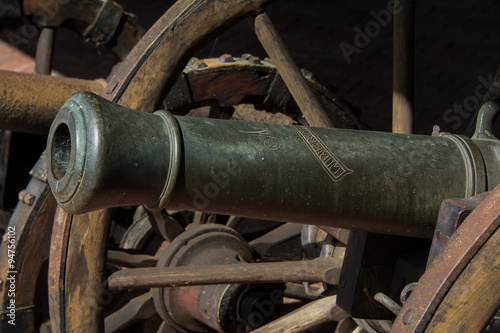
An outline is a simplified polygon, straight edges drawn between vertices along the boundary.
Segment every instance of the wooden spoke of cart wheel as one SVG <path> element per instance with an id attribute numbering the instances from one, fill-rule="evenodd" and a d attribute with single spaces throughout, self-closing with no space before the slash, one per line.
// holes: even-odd
<path id="1" fill-rule="evenodd" d="M 107 264 L 127 268 L 150 267 L 155 267 L 158 260 L 155 256 L 144 254 L 137 254 L 129 253 L 125 251 L 109 250 L 107 256 Z"/>
<path id="2" fill-rule="evenodd" d="M 148 292 L 132 299 L 125 305 L 117 311 L 106 317 L 104 325 L 106 333 L 118 332 L 128 327 L 139 320 L 147 319 L 157 313 L 154 305 L 152 292 Z"/>
<path id="3" fill-rule="evenodd" d="M 340 321 L 349 316 L 344 311 L 336 306 L 336 296 L 329 296 L 309 303 L 294 311 L 264 326 L 252 331 L 257 333 L 278 332 L 296 333 L 303 332 L 309 332 L 317 328 L 326 323 L 333 321 Z"/>
<path id="4" fill-rule="evenodd" d="M 320 127 L 333 127 L 333 125 L 316 97 L 304 78 L 285 45 L 273 25 L 268 15 L 264 12 L 256 16 L 254 20 L 254 26 L 257 37 L 277 68 L 288 88 L 311 126 Z"/>
<path id="5" fill-rule="evenodd" d="M 319 258 L 310 261 L 236 264 L 204 266 L 191 266 L 124 269 L 112 274 L 108 279 L 108 288 L 113 289 L 130 289 L 164 287 L 173 287 L 195 285 L 265 283 L 298 282 L 324 282 L 337 285 L 340 274 L 342 263 L 332 258 Z"/>

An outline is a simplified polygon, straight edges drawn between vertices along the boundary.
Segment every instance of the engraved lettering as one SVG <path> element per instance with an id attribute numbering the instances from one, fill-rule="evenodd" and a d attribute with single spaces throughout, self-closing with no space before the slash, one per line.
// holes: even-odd
<path id="1" fill-rule="evenodd" d="M 332 180 L 336 182 L 341 180 L 346 175 L 353 173 L 353 171 L 347 168 L 334 154 L 317 135 L 306 127 L 300 126 L 291 126 L 299 135 L 300 138 L 304 141 L 306 145 Z"/>
<path id="2" fill-rule="evenodd" d="M 263 126 L 264 125 L 253 124 L 249 124 L 247 125 L 253 129 L 253 131 L 247 131 L 239 130 L 240 133 L 242 133 L 250 135 L 264 138 L 264 139 L 263 143 L 266 148 L 270 150 L 277 150 L 282 147 L 281 146 L 281 141 L 277 138 L 271 135 L 271 134 L 267 127 Z"/>

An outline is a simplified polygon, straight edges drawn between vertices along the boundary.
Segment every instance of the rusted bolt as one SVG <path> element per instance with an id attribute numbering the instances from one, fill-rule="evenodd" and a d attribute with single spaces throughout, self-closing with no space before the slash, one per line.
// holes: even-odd
<path id="1" fill-rule="evenodd" d="M 248 53 L 243 53 L 245 54 L 242 54 L 241 58 L 244 60 L 248 60 L 252 58 L 253 57 L 252 55 Z"/>
<path id="2" fill-rule="evenodd" d="M 261 61 L 259 57 L 253 56 L 250 60 L 249 58 L 249 62 L 253 64 L 261 64 Z"/>
<path id="3" fill-rule="evenodd" d="M 234 60 L 232 56 L 233 55 L 228 54 L 224 54 L 219 57 L 219 61 L 222 63 L 230 63 L 234 62 Z"/>
<path id="4" fill-rule="evenodd" d="M 188 65 L 189 66 L 193 66 L 195 62 L 199 61 L 199 59 L 195 57 L 193 57 L 189 60 Z"/>
<path id="5" fill-rule="evenodd" d="M 438 229 L 435 234 L 436 239 L 439 240 L 440 240 L 441 236 L 441 233 Z"/>
<path id="6" fill-rule="evenodd" d="M 434 125 L 433 127 L 431 136 L 435 136 L 436 137 L 440 136 L 441 129 L 439 125 Z"/>
<path id="7" fill-rule="evenodd" d="M 19 193 L 18 198 L 19 200 L 30 206 L 33 205 L 34 202 L 36 197 L 30 193 L 25 190 L 23 190 Z"/>
<path id="8" fill-rule="evenodd" d="M 413 310 L 415 309 L 411 309 L 407 310 L 403 317 L 403 324 L 405 325 L 409 325 L 413 317 L 415 311 Z"/>
<path id="9" fill-rule="evenodd" d="M 193 62 L 193 67 L 196 69 L 200 69 L 208 67 L 208 65 L 204 62 L 198 59 L 197 60 Z"/>
<path id="10" fill-rule="evenodd" d="M 314 74 L 310 71 L 304 68 L 303 68 L 299 70 L 301 71 L 301 72 L 304 77 L 311 80 L 314 79 Z"/>

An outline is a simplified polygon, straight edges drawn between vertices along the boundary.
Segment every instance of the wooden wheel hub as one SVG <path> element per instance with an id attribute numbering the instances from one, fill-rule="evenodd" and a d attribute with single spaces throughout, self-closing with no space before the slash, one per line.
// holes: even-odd
<path id="1" fill-rule="evenodd" d="M 201 332 L 206 331 L 207 327 L 217 331 L 233 331 L 239 325 L 236 310 L 240 297 L 248 288 L 244 285 L 209 285 L 205 286 L 190 286 L 170 288 L 158 288 L 153 290 L 155 307 L 162 318 L 172 326 L 181 331 L 187 331 Z M 243 262 L 252 262 L 253 258 L 251 249 L 244 239 L 233 230 L 222 225 L 199 225 L 185 232 L 176 238 L 167 248 L 159 260 L 157 267 L 193 266 L 200 265 L 235 264 Z"/>

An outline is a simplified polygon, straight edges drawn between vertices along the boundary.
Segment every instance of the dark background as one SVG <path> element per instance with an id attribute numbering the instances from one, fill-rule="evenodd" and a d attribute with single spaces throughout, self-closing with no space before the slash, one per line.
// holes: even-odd
<path id="1" fill-rule="evenodd" d="M 499 65 L 498 59 L 500 28 L 500 2 L 493 0 L 472 1 L 430 0 L 417 0 L 416 4 L 415 103 L 415 133 L 430 134 L 434 124 L 438 124 L 446 131 L 461 133 L 470 121 L 482 95 L 486 92 L 483 82 L 494 76 Z M 276 2 L 268 8 L 270 16 L 299 65 L 315 73 L 319 82 L 334 90 L 361 111 L 361 119 L 373 129 L 387 131 L 391 130 L 392 84 L 392 20 L 357 53 L 352 54 L 350 64 L 346 60 L 339 45 L 343 42 L 353 45 L 356 34 L 355 27 L 364 30 L 367 24 L 375 21 L 372 11 L 379 12 L 387 9 L 389 0 L 356 1 L 320 0 L 307 1 L 287 0 Z M 106 77 L 116 60 L 106 49 L 98 49 L 84 42 L 72 31 L 60 29 L 57 34 L 54 69 L 67 76 L 87 78 Z M 266 56 L 247 21 L 243 21 L 209 44 L 196 55 L 200 58 L 230 53 L 237 57 L 243 53 L 251 53 L 262 58 Z M 140 23 L 148 29 L 174 1 L 132 0 L 118 0 L 126 10 L 137 15 Z M 20 47 L 24 52 L 34 55 L 36 39 Z M 464 112 L 461 116 L 452 110 L 455 103 L 463 106 Z M 0 37 L 5 40 L 5 31 Z M 475 93 L 479 88 L 480 96 Z"/>

